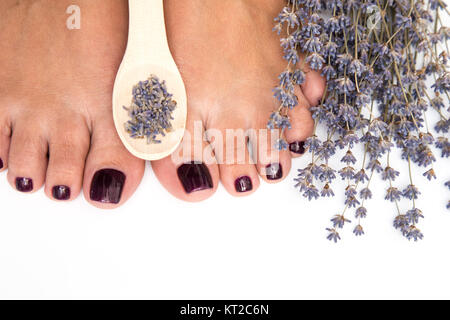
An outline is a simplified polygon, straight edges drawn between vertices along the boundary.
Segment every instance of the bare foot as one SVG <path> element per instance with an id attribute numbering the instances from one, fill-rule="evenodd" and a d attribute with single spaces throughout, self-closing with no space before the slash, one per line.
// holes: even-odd
<path id="1" fill-rule="evenodd" d="M 266 128 L 269 115 L 279 106 L 271 93 L 276 84 L 278 74 L 285 69 L 286 63 L 283 59 L 278 37 L 272 30 L 274 18 L 282 8 L 282 2 L 277 0 L 235 0 L 231 1 L 215 0 L 165 0 L 167 29 L 171 50 L 183 76 L 188 94 L 188 134 L 193 135 L 195 123 L 199 124 L 203 131 L 217 129 L 225 138 L 227 129 L 257 130 Z M 323 94 L 325 83 L 318 73 L 310 71 L 302 88 L 298 88 L 299 105 L 290 113 L 292 129 L 287 132 L 287 140 L 290 144 L 290 151 L 279 152 L 272 149 L 271 137 L 251 136 L 253 148 L 257 146 L 256 163 L 252 163 L 248 147 L 237 142 L 229 147 L 230 140 L 202 141 L 200 157 L 189 152 L 182 153 L 188 149 L 194 149 L 195 139 L 187 139 L 177 152 L 176 160 L 171 157 L 152 163 L 155 173 L 163 185 L 178 198 L 189 201 L 197 201 L 205 199 L 214 193 L 220 179 L 227 190 L 235 196 L 252 194 L 259 185 L 259 176 L 268 182 L 277 182 L 286 177 L 291 167 L 291 159 L 304 153 L 303 142 L 312 133 L 313 125 L 309 107 L 316 104 Z M 227 148 L 244 154 L 246 161 L 240 164 L 223 156 Z M 208 164 L 201 155 L 210 153 L 209 149 L 214 149 L 213 158 Z"/>
<path id="2" fill-rule="evenodd" d="M 62 200 L 74 199 L 83 187 L 86 199 L 96 206 L 104 208 L 116 207 L 128 199 L 139 184 L 144 171 L 144 162 L 131 156 L 122 145 L 114 128 L 111 110 L 111 101 L 113 82 L 126 45 L 128 24 L 128 9 L 126 0 L 77 1 L 82 13 L 81 30 L 69 30 L 66 26 L 66 10 L 74 1 L 34 0 L 1 0 L 0 5 L 0 92 L 0 148 L 1 170 L 8 169 L 8 180 L 13 187 L 22 192 L 35 192 L 45 183 L 45 192 L 51 199 Z"/>

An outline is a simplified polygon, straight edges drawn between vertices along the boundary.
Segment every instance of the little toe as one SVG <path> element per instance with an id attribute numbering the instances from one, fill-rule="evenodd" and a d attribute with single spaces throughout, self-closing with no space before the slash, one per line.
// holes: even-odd
<path id="1" fill-rule="evenodd" d="M 202 201 L 213 195 L 217 189 L 219 181 L 219 171 L 211 145 L 204 138 L 205 131 L 201 119 L 188 114 L 186 131 L 182 142 L 178 148 L 172 155 L 160 160 L 152 162 L 152 167 L 156 176 L 161 183 L 171 194 L 180 199 L 185 201 L 194 202 Z"/>
<path id="2" fill-rule="evenodd" d="M 295 108 L 289 111 L 289 116 L 291 124 L 291 129 L 285 131 L 285 137 L 289 145 L 289 150 L 293 158 L 301 157 L 306 151 L 304 146 L 306 139 L 312 135 L 314 128 L 314 122 L 312 118 L 310 110 L 309 111 L 310 106 L 308 102 L 302 92 L 299 89 L 297 93 L 299 104 Z"/>
<path id="3" fill-rule="evenodd" d="M 302 91 L 304 96 L 311 106 L 317 106 L 323 98 L 326 86 L 326 80 L 321 75 L 319 71 L 313 70 L 308 70 L 305 74 L 305 82 L 301 86 Z"/>
<path id="4" fill-rule="evenodd" d="M 104 115 L 92 123 L 93 129 L 91 140 L 91 147 L 87 157 L 84 174 L 83 191 L 86 199 L 94 206 L 105 209 L 110 209 L 118 207 L 128 200 L 134 192 L 142 179 L 145 168 L 145 162 L 133 156 L 123 145 L 116 131 L 113 123 L 112 116 L 108 115 Z"/>
<path id="5" fill-rule="evenodd" d="M 47 160 L 48 143 L 46 138 L 44 137 L 42 128 L 37 124 L 27 120 L 16 123 L 13 127 L 8 160 L 8 181 L 17 191 L 28 193 L 37 191 L 44 183 L 48 159 Z"/>
<path id="6" fill-rule="evenodd" d="M 82 185 L 84 167 L 87 153 L 89 149 L 90 138 L 88 129 L 83 120 L 76 121 L 73 117 L 69 123 L 65 123 L 65 127 L 54 130 L 54 134 L 49 138 L 49 162 L 46 177 L 46 184 L 45 191 L 48 197 L 54 200 L 63 201 L 71 200 L 76 198 L 80 192 Z"/>

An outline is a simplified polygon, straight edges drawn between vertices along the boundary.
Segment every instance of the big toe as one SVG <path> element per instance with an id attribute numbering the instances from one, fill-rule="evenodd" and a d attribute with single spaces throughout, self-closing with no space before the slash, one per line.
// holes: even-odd
<path id="1" fill-rule="evenodd" d="M 202 201 L 212 196 L 217 189 L 219 181 L 219 169 L 211 146 L 204 138 L 205 133 L 203 124 L 201 120 L 191 113 L 188 117 L 185 135 L 182 142 L 177 150 L 170 156 L 160 160 L 152 162 L 152 167 L 156 176 L 161 183 L 171 194 L 180 199 L 185 201 L 194 202 Z"/>
<path id="2" fill-rule="evenodd" d="M 87 157 L 84 178 L 83 187 L 85 198 L 96 207 L 108 209 L 118 207 L 131 197 L 142 179 L 145 168 L 145 162 L 135 157 L 128 152 L 121 142 L 115 129 L 112 119 L 107 115 L 106 117 L 99 117 L 93 124 L 91 143 L 91 148 Z"/>

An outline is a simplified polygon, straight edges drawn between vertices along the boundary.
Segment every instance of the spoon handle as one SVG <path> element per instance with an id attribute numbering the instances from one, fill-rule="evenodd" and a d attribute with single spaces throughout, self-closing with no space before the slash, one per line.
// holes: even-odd
<path id="1" fill-rule="evenodd" d="M 169 65 L 173 61 L 168 44 L 165 24 L 163 0 L 129 0 L 129 29 L 127 53 L 131 59 L 146 59 L 143 61 L 157 61 L 161 63 L 167 62 Z"/>

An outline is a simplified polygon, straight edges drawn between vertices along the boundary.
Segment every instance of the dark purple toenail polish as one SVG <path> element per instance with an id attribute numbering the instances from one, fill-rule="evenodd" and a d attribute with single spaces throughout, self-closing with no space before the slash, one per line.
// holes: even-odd
<path id="1" fill-rule="evenodd" d="M 90 192 L 90 196 L 91 200 L 96 202 L 116 204 L 120 202 L 121 197 L 126 178 L 125 174 L 120 171 L 112 169 L 104 169 L 96 172 L 92 180 Z"/>
<path id="2" fill-rule="evenodd" d="M 4 165 L 2 160 L 0 157 L 0 171 L 4 166 Z"/>
<path id="3" fill-rule="evenodd" d="M 58 186 L 54 186 L 52 190 L 52 194 L 54 198 L 54 199 L 63 201 L 65 200 L 69 200 L 71 195 L 71 189 L 67 186 L 60 185 Z"/>
<path id="4" fill-rule="evenodd" d="M 242 193 L 251 191 L 253 188 L 252 181 L 250 177 L 246 176 L 243 176 L 236 179 L 235 184 L 235 188 L 237 192 Z"/>
<path id="5" fill-rule="evenodd" d="M 33 189 L 33 180 L 29 178 L 19 177 L 17 177 L 15 183 L 16 181 L 16 189 L 21 192 L 31 192 Z"/>
<path id="6" fill-rule="evenodd" d="M 213 188 L 213 184 L 210 172 L 206 165 L 202 163 L 200 164 L 192 162 L 181 165 L 178 169 L 177 173 L 180 180 L 186 193 L 190 194 L 190 193 L 194 192 Z"/>
<path id="7" fill-rule="evenodd" d="M 266 176 L 268 180 L 278 180 L 282 178 L 283 174 L 282 168 L 281 164 L 277 163 L 273 163 L 267 166 L 266 167 Z"/>
<path id="8" fill-rule="evenodd" d="M 294 153 L 299 154 L 304 154 L 305 152 L 305 142 L 299 141 L 298 141 L 291 143 L 289 146 L 289 150 Z"/>

